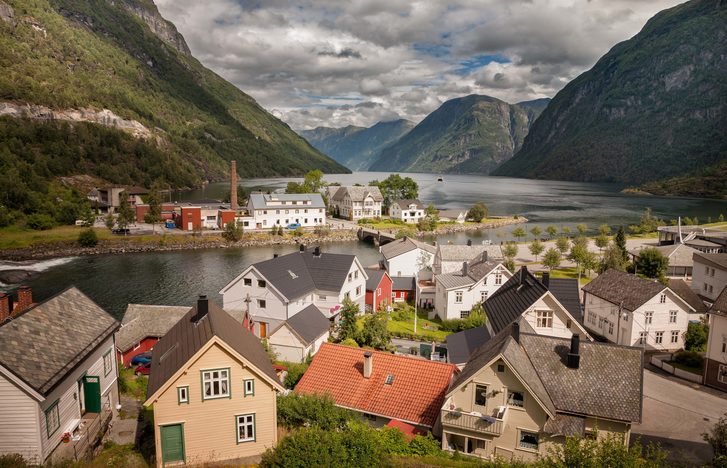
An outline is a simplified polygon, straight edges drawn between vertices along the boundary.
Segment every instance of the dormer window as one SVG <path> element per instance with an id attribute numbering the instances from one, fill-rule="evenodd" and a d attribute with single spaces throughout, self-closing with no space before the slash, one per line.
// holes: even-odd
<path id="1" fill-rule="evenodd" d="M 665 293 L 660 295 L 660 303 L 666 303 L 666 295 Z"/>
<path id="2" fill-rule="evenodd" d="M 536 313 L 536 326 L 540 328 L 552 328 L 553 324 L 553 312 L 549 310 L 537 310 Z"/>

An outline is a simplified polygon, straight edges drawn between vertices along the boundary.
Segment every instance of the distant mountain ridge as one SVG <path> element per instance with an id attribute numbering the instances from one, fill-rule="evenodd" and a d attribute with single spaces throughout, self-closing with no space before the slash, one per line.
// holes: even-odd
<path id="1" fill-rule="evenodd" d="M 718 181 L 716 174 L 724 174 L 727 155 L 727 2 L 714 0 L 693 0 L 661 12 L 651 18 L 636 36 L 616 45 L 589 70 L 577 77 L 560 91 L 533 125 L 519 152 L 495 171 L 494 175 L 585 181 L 611 181 L 643 186 L 647 191 L 662 194 L 727 197 L 727 180 Z"/>
<path id="2" fill-rule="evenodd" d="M 367 170 L 370 165 L 377 159 L 382 149 L 396 141 L 413 128 L 416 124 L 404 119 L 400 119 L 392 121 L 380 122 L 370 127 L 347 126 L 340 128 L 320 127 L 310 130 L 304 130 L 299 132 L 312 146 L 348 168 L 355 171 Z"/>
<path id="3" fill-rule="evenodd" d="M 470 95 L 448 100 L 399 140 L 382 150 L 380 156 L 369 168 L 373 171 L 403 171 L 414 172 L 487 174 L 505 161 L 511 158 L 520 147 L 531 125 L 548 103 L 550 99 L 541 99 L 514 104 L 510 104 L 490 96 Z"/>

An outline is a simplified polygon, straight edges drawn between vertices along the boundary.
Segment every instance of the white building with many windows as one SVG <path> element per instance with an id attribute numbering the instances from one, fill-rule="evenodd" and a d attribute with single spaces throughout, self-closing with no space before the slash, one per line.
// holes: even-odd
<path id="1" fill-rule="evenodd" d="M 335 215 L 340 218 L 351 220 L 358 220 L 364 218 L 373 218 L 382 216 L 382 207 L 383 197 L 378 187 L 372 186 L 333 186 L 328 187 L 329 193 L 329 203 Z"/>
<path id="2" fill-rule="evenodd" d="M 692 289 L 704 300 L 711 303 L 715 301 L 727 284 L 727 253 L 703 253 L 695 252 L 693 255 L 693 270 Z"/>
<path id="3" fill-rule="evenodd" d="M 406 199 L 394 201 L 391 205 L 389 212 L 391 219 L 395 219 L 410 224 L 415 224 L 426 215 L 425 208 L 418 199 Z"/>
<path id="4" fill-rule="evenodd" d="M 513 276 L 499 261 L 481 261 L 474 262 L 463 262 L 460 272 L 442 274 L 435 277 L 435 286 L 436 290 L 434 308 L 430 315 L 437 315 L 442 319 L 454 319 L 467 318 L 475 304 L 484 302 Z"/>
<path id="5" fill-rule="evenodd" d="M 326 207 L 322 197 L 319 193 L 303 194 L 269 194 L 255 193 L 250 195 L 248 202 L 248 211 L 253 220 L 251 227 L 257 229 L 269 229 L 275 226 L 285 227 L 295 224 L 305 228 L 326 225 Z"/>
<path id="6" fill-rule="evenodd" d="M 583 288 L 585 305 L 584 322 L 586 328 L 614 343 L 632 346 L 642 346 L 646 349 L 663 350 L 676 350 L 684 347 L 684 333 L 687 329 L 690 314 L 696 310 L 669 288 L 659 282 L 640 278 L 634 275 L 611 269 L 600 275 Z"/>

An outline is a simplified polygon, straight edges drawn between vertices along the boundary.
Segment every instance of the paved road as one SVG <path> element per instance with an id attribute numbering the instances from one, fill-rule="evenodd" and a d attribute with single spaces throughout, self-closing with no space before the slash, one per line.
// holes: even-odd
<path id="1" fill-rule="evenodd" d="M 645 369 L 644 376 L 643 423 L 634 426 L 632 440 L 641 435 L 642 442 L 656 441 L 670 452 L 673 459 L 693 464 L 702 464 L 711 461 L 711 449 L 703 440 L 701 434 L 708 431 L 721 416 L 727 413 L 727 395 L 717 391 Z"/>

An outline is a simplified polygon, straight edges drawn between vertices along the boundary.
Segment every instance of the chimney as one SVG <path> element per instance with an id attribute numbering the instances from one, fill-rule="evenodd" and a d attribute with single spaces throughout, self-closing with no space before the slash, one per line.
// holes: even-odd
<path id="1" fill-rule="evenodd" d="M 320 257 L 321 255 L 321 251 L 319 246 L 316 246 L 314 250 L 314 257 Z"/>
<path id="2" fill-rule="evenodd" d="M 12 316 L 22 312 L 26 310 L 31 306 L 33 302 L 32 295 L 32 290 L 28 285 L 23 285 L 18 289 L 17 294 L 17 303 L 12 311 Z"/>
<path id="3" fill-rule="evenodd" d="M 194 322 L 198 322 L 207 315 L 209 309 L 208 300 L 206 295 L 199 295 L 197 303 L 197 312 L 194 318 Z"/>
<path id="4" fill-rule="evenodd" d="M 580 338 L 578 334 L 573 334 L 571 340 L 570 351 L 567 356 L 567 367 L 574 369 L 579 369 L 580 358 L 579 349 Z"/>
<path id="5" fill-rule="evenodd" d="M 363 375 L 366 379 L 370 378 L 372 373 L 373 367 L 373 359 L 372 354 L 369 350 L 364 353 L 364 358 Z"/>
<path id="6" fill-rule="evenodd" d="M 543 285 L 547 288 L 549 288 L 549 272 L 543 272 L 542 275 L 541 281 Z"/>
<path id="7" fill-rule="evenodd" d="M 469 262 L 465 261 L 466 262 L 463 262 L 462 270 L 463 276 L 468 276 L 469 270 Z"/>
<path id="8" fill-rule="evenodd" d="M 520 328 L 519 321 L 518 323 L 517 321 L 512 324 L 512 328 L 511 333 L 514 340 L 518 343 L 519 343 L 520 335 Z"/>
<path id="9" fill-rule="evenodd" d="M 488 251 L 486 250 L 482 252 L 482 254 L 481 258 L 482 262 L 487 262 L 488 260 Z"/>
<path id="10" fill-rule="evenodd" d="M 278 254 L 276 253 L 274 253 L 273 256 L 274 260 L 276 258 L 278 258 Z"/>
<path id="11" fill-rule="evenodd" d="M 11 296 L 4 293 L 0 293 L 0 323 L 10 316 L 11 310 Z"/>
<path id="12" fill-rule="evenodd" d="M 526 266 L 522 266 L 519 272 L 519 284 L 522 285 L 524 284 L 527 272 L 527 268 Z"/>
<path id="13" fill-rule="evenodd" d="M 467 244 L 467 246 L 472 246 L 472 240 L 470 239 L 468 239 Z"/>
<path id="14" fill-rule="evenodd" d="M 237 171 L 236 160 L 231 161 L 230 176 L 230 210 L 238 210 L 237 189 Z"/>
<path id="15" fill-rule="evenodd" d="M 304 253 L 306 250 L 306 246 L 304 244 L 300 244 L 299 249 L 300 253 Z"/>

